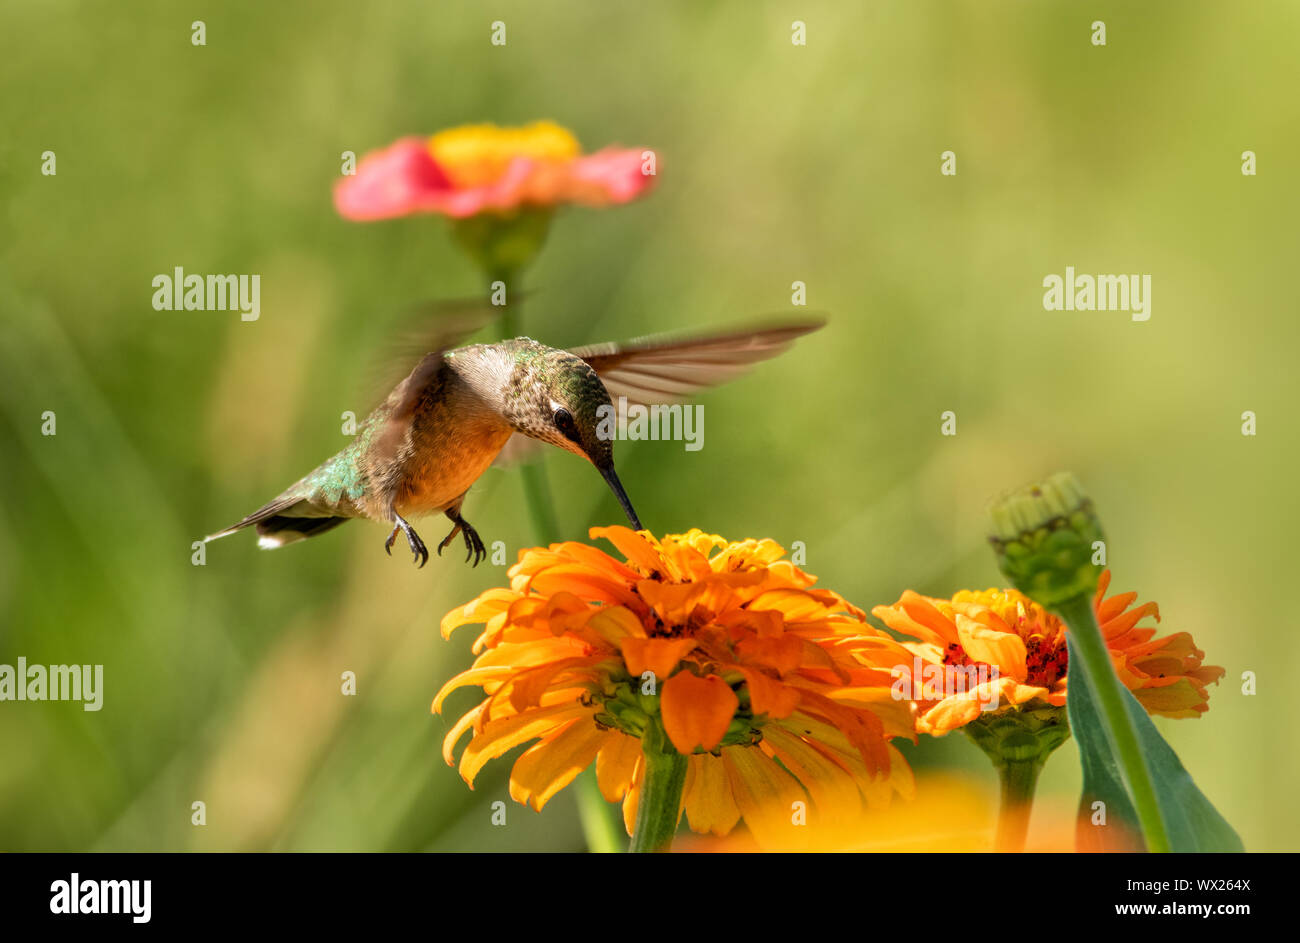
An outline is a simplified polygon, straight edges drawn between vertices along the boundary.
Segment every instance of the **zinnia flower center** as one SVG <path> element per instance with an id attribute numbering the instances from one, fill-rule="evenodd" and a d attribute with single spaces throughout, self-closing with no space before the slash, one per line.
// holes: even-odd
<path id="1" fill-rule="evenodd" d="M 502 128 L 489 124 L 464 126 L 439 132 L 430 138 L 428 146 L 430 154 L 456 187 L 463 188 L 487 185 L 498 181 L 506 172 L 511 162 L 518 158 L 527 158 L 541 162 L 565 162 L 577 158 L 581 152 L 580 144 L 571 133 L 559 125 L 549 121 L 539 121 L 520 128 Z"/>
<path id="2" fill-rule="evenodd" d="M 1066 675 L 1068 664 L 1068 649 L 1061 638 L 1052 643 L 1042 636 L 1033 636 L 1025 640 L 1026 650 L 1027 679 L 1030 684 L 1049 688 Z"/>

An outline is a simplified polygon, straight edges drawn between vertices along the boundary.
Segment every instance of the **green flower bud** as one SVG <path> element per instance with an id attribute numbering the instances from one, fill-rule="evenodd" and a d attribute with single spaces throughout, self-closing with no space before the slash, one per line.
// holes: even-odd
<path id="1" fill-rule="evenodd" d="M 1018 708 L 1009 708 L 980 716 L 962 728 L 969 738 L 989 756 L 995 767 L 1000 768 L 1009 764 L 1030 763 L 1041 766 L 1052 752 L 1070 737 L 1066 708 L 1053 706 L 1042 700 L 1035 700 Z"/>
<path id="2" fill-rule="evenodd" d="M 525 209 L 506 214 L 486 212 L 453 221 L 452 230 L 455 240 L 482 270 L 494 278 L 501 277 L 505 273 L 521 271 L 531 263 L 545 242 L 553 212 L 549 209 Z M 512 303 L 514 299 L 507 299 L 507 303 Z"/>
<path id="3" fill-rule="evenodd" d="M 1055 608 L 1067 600 L 1091 596 L 1095 591 L 1100 569 L 1094 562 L 1095 542 L 1105 540 L 1100 522 L 1093 511 L 1092 504 L 1075 477 L 1067 471 L 1053 475 L 1043 482 L 1026 486 L 996 502 L 990 509 L 993 533 L 988 537 L 996 551 L 1001 571 L 1016 588 L 1044 606 Z"/>

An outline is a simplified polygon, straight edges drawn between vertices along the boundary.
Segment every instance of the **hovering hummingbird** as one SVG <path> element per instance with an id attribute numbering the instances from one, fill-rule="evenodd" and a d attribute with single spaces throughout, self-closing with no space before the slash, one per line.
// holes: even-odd
<path id="1" fill-rule="evenodd" d="M 620 396 L 630 405 L 669 402 L 736 376 L 752 364 L 780 354 L 795 338 L 820 328 L 825 320 L 807 320 L 707 336 L 651 338 L 562 350 L 523 337 L 487 344 L 451 347 L 465 332 L 445 330 L 435 346 L 361 425 L 352 443 L 259 509 L 232 526 L 205 538 L 207 542 L 255 525 L 262 548 L 273 548 L 323 533 L 352 518 L 367 518 L 393 525 L 384 547 L 389 554 L 399 532 L 404 534 L 418 567 L 428 562 L 428 549 L 407 519 L 441 510 L 454 527 L 437 548 L 439 555 L 460 533 L 475 567 L 487 553 L 482 540 L 460 512 L 468 490 L 510 443 L 522 437 L 549 443 L 586 459 L 598 470 L 616 496 L 634 529 L 642 526 L 614 469 L 612 435 L 597 432 Z"/>

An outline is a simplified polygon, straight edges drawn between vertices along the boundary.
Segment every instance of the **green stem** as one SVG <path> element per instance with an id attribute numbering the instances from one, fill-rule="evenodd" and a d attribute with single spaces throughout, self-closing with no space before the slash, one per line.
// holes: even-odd
<path id="1" fill-rule="evenodd" d="M 624 828 L 616 807 L 607 802 L 600 791 L 594 766 L 582 771 L 578 778 L 575 793 L 578 807 L 579 819 L 588 850 L 592 853 L 609 854 L 622 852 L 626 840 Z"/>
<path id="2" fill-rule="evenodd" d="M 622 843 L 623 828 L 615 808 L 606 802 L 600 791 L 595 770 L 589 769 L 580 774 L 574 786 L 581 826 L 589 851 L 595 853 L 617 853 Z M 540 460 L 524 462 L 520 469 L 535 538 L 539 544 L 551 544 L 561 539 L 544 465 Z M 519 302 L 517 292 L 518 271 L 503 271 L 489 277 L 489 281 L 501 280 L 506 286 L 506 301 L 500 322 L 502 339 L 509 339 L 520 335 Z"/>
<path id="3" fill-rule="evenodd" d="M 521 467 L 526 500 L 529 507 L 537 540 L 543 544 L 550 544 L 559 540 L 559 526 L 554 511 L 544 464 L 538 459 L 524 462 Z"/>
<path id="4" fill-rule="evenodd" d="M 644 770 L 640 786 L 636 821 L 628 852 L 669 852 L 679 821 L 682 797 L 688 768 L 687 757 L 677 752 L 667 739 L 658 720 L 653 720 L 647 727 L 642 739 Z"/>
<path id="5" fill-rule="evenodd" d="M 1058 608 L 1069 629 L 1077 652 L 1097 697 L 1098 705 L 1108 728 L 1107 733 L 1115 749 L 1122 773 L 1131 793 L 1135 810 L 1149 852 L 1169 852 L 1171 848 L 1148 766 L 1139 745 L 1136 727 L 1126 707 L 1123 690 L 1097 623 L 1090 597 L 1078 596 L 1061 604 Z"/>
<path id="6" fill-rule="evenodd" d="M 549 544 L 559 540 L 559 526 L 555 515 L 544 464 L 540 459 L 522 463 L 521 470 L 524 486 L 526 501 L 532 521 L 535 538 L 540 544 Z M 490 281 L 502 281 L 506 287 L 505 295 L 506 301 L 500 322 L 502 339 L 510 339 L 520 335 L 519 302 L 516 298 L 517 286 L 517 271 L 505 271 L 491 276 Z"/>
<path id="7" fill-rule="evenodd" d="M 1043 764 L 1038 758 L 1023 760 L 1010 760 L 998 767 L 1001 786 L 1000 806 L 996 834 L 996 849 L 1001 852 L 1020 852 L 1024 849 L 1036 786 Z"/>

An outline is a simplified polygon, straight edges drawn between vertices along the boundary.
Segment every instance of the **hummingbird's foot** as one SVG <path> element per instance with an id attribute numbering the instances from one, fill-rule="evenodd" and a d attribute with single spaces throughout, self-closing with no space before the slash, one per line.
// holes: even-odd
<path id="1" fill-rule="evenodd" d="M 456 525 L 438 547 L 439 556 L 445 547 L 449 546 L 458 533 L 462 534 L 467 550 L 467 563 L 472 557 L 475 568 L 487 554 L 483 542 L 473 527 L 460 516 L 458 512 L 447 510 L 446 515 Z"/>
<path id="2" fill-rule="evenodd" d="M 419 536 L 409 524 L 402 518 L 394 513 L 396 525 L 385 543 L 385 550 L 391 557 L 391 548 L 399 531 L 403 532 L 407 539 L 415 561 L 418 567 L 423 567 L 429 558 L 427 548 Z"/>

